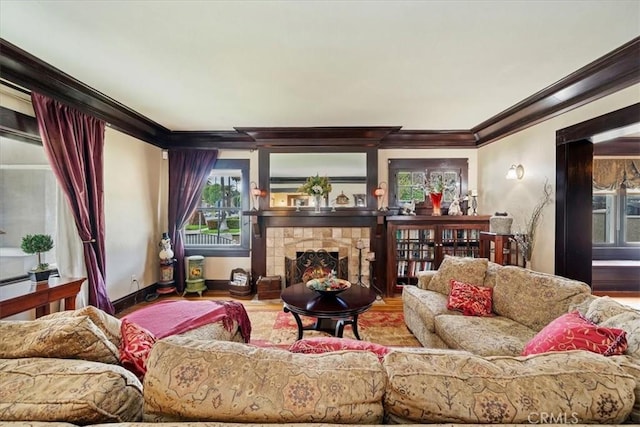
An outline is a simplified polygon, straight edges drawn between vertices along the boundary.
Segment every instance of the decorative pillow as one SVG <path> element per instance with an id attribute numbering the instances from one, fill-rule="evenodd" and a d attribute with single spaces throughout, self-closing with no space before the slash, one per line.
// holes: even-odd
<path id="1" fill-rule="evenodd" d="M 21 358 L 47 358 L 80 359 L 118 365 L 118 349 L 91 320 L 88 316 L 78 316 L 76 317 L 62 317 L 43 320 L 39 319 L 31 321 L 0 321 L 0 358 L 4 359 Z"/>
<path id="2" fill-rule="evenodd" d="M 369 342 L 345 338 L 327 337 L 317 337 L 315 338 L 302 339 L 297 341 L 289 347 L 289 351 L 296 353 L 315 354 L 319 354 L 336 351 L 347 350 L 352 350 L 369 351 L 377 355 L 380 361 L 391 351 L 386 346 Z"/>
<path id="3" fill-rule="evenodd" d="M 627 347 L 626 333 L 623 329 L 601 327 L 585 318 L 578 311 L 574 311 L 561 316 L 546 326 L 530 341 L 526 345 L 522 352 L 523 356 L 547 352 L 575 350 L 586 350 L 606 356 L 623 354 Z"/>
<path id="4" fill-rule="evenodd" d="M 436 291 L 442 294 L 447 295 L 450 289 L 450 280 L 455 280 L 466 283 L 483 284 L 487 269 L 488 261 L 486 258 L 455 257 L 449 255 L 445 255 L 443 260 L 436 273 L 427 286 L 428 290 Z"/>
<path id="5" fill-rule="evenodd" d="M 67 310 L 54 313 L 40 317 L 38 320 L 54 319 L 64 317 L 71 317 L 88 316 L 91 321 L 95 324 L 116 347 L 119 347 L 121 338 L 120 334 L 121 326 L 121 320 L 93 306 L 89 305 L 75 310 Z"/>
<path id="6" fill-rule="evenodd" d="M 132 372 L 140 378 L 143 378 L 146 371 L 146 363 L 153 346 L 156 341 L 155 336 L 150 332 L 144 328 L 126 319 L 123 319 L 121 328 L 122 342 L 120 349 L 120 363 L 124 367 Z"/>
<path id="7" fill-rule="evenodd" d="M 454 280 L 450 280 L 450 291 L 447 302 L 447 308 L 450 310 L 460 311 L 467 316 L 492 316 L 492 297 L 493 289 L 488 287 L 478 286 L 461 282 Z"/>

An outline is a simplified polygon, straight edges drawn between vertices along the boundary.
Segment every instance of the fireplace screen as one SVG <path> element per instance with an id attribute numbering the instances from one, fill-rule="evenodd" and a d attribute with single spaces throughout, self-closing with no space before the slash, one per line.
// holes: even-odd
<path id="1" fill-rule="evenodd" d="M 316 278 L 325 277 L 333 270 L 337 277 L 341 279 L 348 280 L 348 257 L 340 258 L 338 252 L 328 252 L 322 249 L 317 251 L 309 250 L 302 252 L 296 252 L 296 258 L 293 259 L 285 257 L 286 287 L 301 282 L 305 283 L 309 280 Z"/>

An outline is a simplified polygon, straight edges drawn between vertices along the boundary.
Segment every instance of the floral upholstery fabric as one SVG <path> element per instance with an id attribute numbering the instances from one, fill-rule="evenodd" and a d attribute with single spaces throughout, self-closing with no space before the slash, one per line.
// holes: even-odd
<path id="1" fill-rule="evenodd" d="M 436 348 L 445 349 L 447 346 L 435 332 L 428 330 L 420 315 L 410 307 L 406 305 L 403 307 L 405 323 L 407 327 L 424 348 Z"/>
<path id="2" fill-rule="evenodd" d="M 39 358 L 23 358 L 21 359 L 0 359 L 0 420 L 62 421 L 77 424 L 108 422 L 140 421 L 142 416 L 142 386 L 136 377 L 125 369 L 119 366 L 79 360 Z"/>
<path id="3" fill-rule="evenodd" d="M 484 281 L 481 286 L 483 286 L 491 288 L 495 287 L 498 272 L 502 267 L 501 265 L 490 261 L 488 261 Z"/>
<path id="4" fill-rule="evenodd" d="M 296 354 L 283 350 L 254 347 L 236 343 L 217 341 L 199 341 L 177 336 L 160 339 L 155 345 L 147 362 L 147 371 L 144 381 L 144 419 L 148 421 L 191 419 L 218 421 L 281 423 L 288 422 L 323 422 L 368 424 L 381 422 L 383 417 L 382 399 L 387 381 L 382 366 L 374 354 L 367 352 L 340 352 L 315 355 Z"/>
<path id="5" fill-rule="evenodd" d="M 482 356 L 496 356 L 500 355 L 511 356 L 519 356 L 525 345 L 535 336 L 536 332 L 514 321 L 504 317 L 478 317 L 442 315 L 437 317 L 435 323 L 437 335 L 451 348 L 463 350 Z"/>
<path id="6" fill-rule="evenodd" d="M 232 320 L 233 325 L 230 329 L 222 322 L 216 322 L 207 324 L 180 334 L 179 335 L 195 339 L 206 340 L 215 340 L 239 342 L 244 343 L 245 341 L 236 320 Z"/>
<path id="7" fill-rule="evenodd" d="M 494 312 L 520 323 L 536 331 L 540 330 L 556 318 L 568 312 L 569 304 L 575 304 L 575 296 L 582 294 L 586 297 L 590 294 L 589 286 L 581 282 L 513 266 L 504 266 L 498 272 L 493 294 L 493 306 Z"/>
<path id="8" fill-rule="evenodd" d="M 18 358 L 39 357 L 81 359 L 112 364 L 118 364 L 118 349 L 91 320 L 88 316 L 80 316 L 76 317 L 63 317 L 30 321 L 0 321 L 0 358 Z"/>
<path id="9" fill-rule="evenodd" d="M 122 320 L 122 343 L 119 349 L 120 355 L 120 364 L 133 373 L 139 378 L 143 378 L 146 371 L 146 362 L 156 340 L 155 336 L 149 331 L 137 324 L 126 319 Z"/>
<path id="10" fill-rule="evenodd" d="M 606 296 L 595 298 L 589 305 L 585 317 L 598 324 L 622 313 L 631 312 L 638 312 L 630 307 L 622 304 Z"/>
<path id="11" fill-rule="evenodd" d="M 634 390 L 635 398 L 635 402 L 629 418 L 632 423 L 640 424 L 640 365 L 637 361 L 626 355 L 622 355 L 620 356 L 612 356 L 608 359 L 613 361 L 627 373 L 636 379 L 636 386 Z"/>
<path id="12" fill-rule="evenodd" d="M 430 282 L 437 272 L 436 270 L 427 270 L 425 271 L 420 271 L 416 273 L 417 278 L 418 280 L 416 286 L 421 289 L 427 290 Z"/>
<path id="13" fill-rule="evenodd" d="M 376 355 L 380 361 L 391 349 L 386 346 L 370 342 L 346 338 L 328 337 L 312 337 L 314 338 L 302 339 L 297 341 L 290 346 L 288 350 L 295 353 L 314 354 L 321 354 L 331 352 L 346 350 L 365 351 L 369 351 Z"/>
<path id="14" fill-rule="evenodd" d="M 610 423 L 621 423 L 627 418 L 633 406 L 635 381 L 632 377 L 608 359 L 592 353 L 579 351 L 563 353 L 550 353 L 526 357 L 494 357 L 484 358 L 472 355 L 433 350 L 431 354 L 394 351 L 385 357 L 383 365 L 388 375 L 388 384 L 384 402 L 386 412 L 411 422 L 440 423 L 528 423 L 532 414 L 544 412 L 552 414 L 566 414 L 568 418 L 577 422 Z"/>
<path id="15" fill-rule="evenodd" d="M 405 322 L 412 331 L 416 325 L 407 321 L 406 316 L 407 309 L 413 310 L 420 317 L 420 322 L 424 324 L 424 328 L 430 332 L 435 332 L 435 317 L 441 314 L 450 314 L 461 315 L 462 313 L 455 311 L 447 310 L 447 296 L 438 292 L 422 290 L 412 286 L 404 286 L 402 295 L 403 306 L 405 313 Z"/>
<path id="16" fill-rule="evenodd" d="M 120 347 L 121 333 L 121 320 L 93 306 L 86 306 L 82 308 L 74 310 L 67 310 L 53 313 L 40 317 L 38 320 L 54 319 L 64 317 L 71 317 L 88 316 L 91 320 L 105 335 L 116 347 Z"/>
<path id="17" fill-rule="evenodd" d="M 449 293 L 451 280 L 455 280 L 466 283 L 477 285 L 483 285 L 488 263 L 487 258 L 480 258 L 458 257 L 445 255 L 443 260 L 436 273 L 427 285 L 427 289 L 438 292 L 445 295 Z"/>
<path id="18" fill-rule="evenodd" d="M 629 310 L 611 317 L 597 324 L 602 327 L 623 329 L 627 334 L 627 341 L 628 347 L 624 353 L 630 356 L 636 363 L 640 365 L 640 312 L 633 310 Z"/>
<path id="19" fill-rule="evenodd" d="M 447 309 L 461 312 L 467 316 L 492 316 L 492 288 L 488 287 L 474 285 L 452 280 L 447 302 Z"/>
<path id="20" fill-rule="evenodd" d="M 621 355 L 627 348 L 626 332 L 622 329 L 601 327 L 583 317 L 577 310 L 561 316 L 546 326 L 530 341 L 526 345 L 522 352 L 523 356 L 553 351 L 584 350 L 607 356 L 616 355 Z"/>

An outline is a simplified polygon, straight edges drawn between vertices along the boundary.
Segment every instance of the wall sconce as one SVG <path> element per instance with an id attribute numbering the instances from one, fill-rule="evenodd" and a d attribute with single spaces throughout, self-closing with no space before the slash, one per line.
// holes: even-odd
<path id="1" fill-rule="evenodd" d="M 387 183 L 385 182 L 379 182 L 378 187 L 374 190 L 374 194 L 378 199 L 378 210 L 381 211 L 386 211 L 387 209 L 384 205 L 383 201 L 384 197 L 387 192 L 386 190 L 387 188 Z"/>
<path id="2" fill-rule="evenodd" d="M 252 181 L 250 185 L 251 189 L 251 194 L 253 198 L 253 210 L 259 210 L 259 199 L 265 195 L 266 195 L 266 192 L 258 187 L 257 183 Z"/>
<path id="3" fill-rule="evenodd" d="M 525 171 L 524 172 L 524 167 L 520 164 L 517 165 L 513 164 L 509 169 L 506 175 L 506 179 L 511 180 L 520 180 L 523 178 Z"/>

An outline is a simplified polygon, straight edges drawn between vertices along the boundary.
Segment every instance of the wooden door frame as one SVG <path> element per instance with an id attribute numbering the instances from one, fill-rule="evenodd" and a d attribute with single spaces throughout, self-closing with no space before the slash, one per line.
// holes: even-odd
<path id="1" fill-rule="evenodd" d="M 593 147 L 591 137 L 596 134 L 637 123 L 640 119 L 640 102 L 557 131 L 556 136 L 556 222 L 555 245 L 555 274 L 582 281 L 591 285 L 592 279 L 592 233 L 591 214 Z"/>

